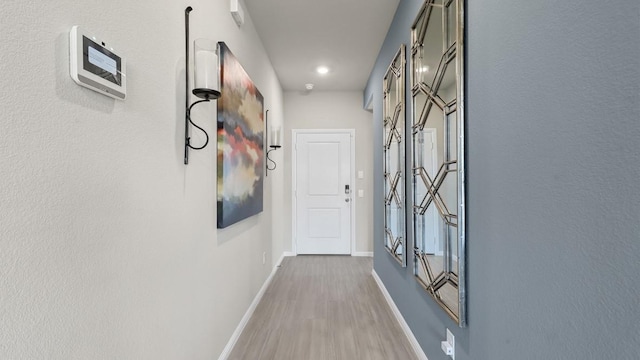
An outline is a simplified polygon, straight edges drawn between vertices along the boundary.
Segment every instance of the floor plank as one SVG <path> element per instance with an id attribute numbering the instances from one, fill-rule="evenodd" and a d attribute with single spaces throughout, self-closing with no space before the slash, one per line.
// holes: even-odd
<path id="1" fill-rule="evenodd" d="M 228 360 L 351 360 L 356 359 L 379 360 L 406 360 L 417 359 L 400 327 L 371 275 L 372 258 L 341 256 L 299 256 L 285 258 L 230 355 Z"/>

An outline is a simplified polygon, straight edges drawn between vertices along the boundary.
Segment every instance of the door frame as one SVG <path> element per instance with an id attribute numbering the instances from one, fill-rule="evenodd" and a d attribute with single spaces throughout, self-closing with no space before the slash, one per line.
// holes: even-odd
<path id="1" fill-rule="evenodd" d="M 350 134 L 350 164 L 351 172 L 349 175 L 351 191 L 350 223 L 350 255 L 356 254 L 356 211 L 355 213 L 356 206 L 357 190 L 355 186 L 355 129 L 292 129 L 292 144 L 291 148 L 292 154 L 292 184 L 291 188 L 292 210 L 292 251 L 294 255 L 298 256 L 297 247 L 297 199 L 296 195 L 297 189 L 297 134 Z"/>

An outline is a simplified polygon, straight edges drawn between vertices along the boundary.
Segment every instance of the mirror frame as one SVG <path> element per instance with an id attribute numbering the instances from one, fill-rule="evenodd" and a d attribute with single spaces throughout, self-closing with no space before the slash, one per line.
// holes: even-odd
<path id="1" fill-rule="evenodd" d="M 405 115 L 405 92 L 406 46 L 402 44 L 393 59 L 387 70 L 383 79 L 383 156 L 384 188 L 384 243 L 386 251 L 403 267 L 407 267 L 406 224 L 407 212 L 406 208 L 405 173 L 406 150 L 404 141 L 406 120 Z M 391 153 L 391 147 L 397 147 L 397 170 L 394 175 L 390 173 L 389 157 Z M 397 227 L 390 223 L 392 204 L 397 205 Z"/>
<path id="2" fill-rule="evenodd" d="M 411 50 L 410 54 L 412 122 L 411 150 L 413 204 L 414 260 L 414 278 L 461 328 L 467 326 L 466 291 L 466 271 L 465 196 L 466 192 L 465 179 L 465 125 L 464 100 L 464 0 L 425 0 L 411 28 Z M 425 127 L 426 121 L 432 107 L 439 107 L 443 113 L 443 122 L 455 111 L 455 119 L 457 139 L 455 139 L 457 152 L 455 160 L 436 161 L 443 171 L 457 174 L 457 214 L 448 214 L 442 206 L 442 198 L 438 192 L 446 176 L 435 177 L 425 182 L 423 174 L 427 172 L 420 164 L 416 164 L 416 146 L 419 135 Z M 442 232 L 444 241 L 442 273 L 436 274 L 432 273 L 425 246 L 418 241 L 418 220 L 428 220 L 425 214 L 429 206 L 434 206 L 444 223 L 443 228 L 450 234 L 450 227 L 457 227 L 457 238 L 450 238 L 434 225 L 434 231 Z M 432 11 L 436 7 L 441 7 L 442 21 L 440 25 L 442 30 L 440 48 L 423 49 Z M 435 53 L 442 56 L 431 85 L 417 79 L 417 73 L 426 71 L 418 58 L 424 53 Z M 455 60 L 455 100 L 447 102 L 439 97 L 440 85 L 447 69 Z M 446 284 L 457 289 L 457 312 L 444 301 L 440 291 Z M 416 186 L 421 180 L 425 185 L 427 194 L 421 199 L 417 199 Z M 446 150 L 452 141 L 446 124 L 443 139 L 443 146 Z M 450 12 L 445 10 L 455 5 L 455 26 L 451 28 L 449 21 Z M 417 98 L 419 94 L 426 96 L 423 106 L 425 113 L 418 112 L 419 106 Z M 452 241 L 457 241 L 457 265 L 453 260 Z M 427 281 L 423 280 L 420 275 L 421 270 L 426 273 Z M 455 38 L 449 34 L 450 29 L 455 29 Z"/>

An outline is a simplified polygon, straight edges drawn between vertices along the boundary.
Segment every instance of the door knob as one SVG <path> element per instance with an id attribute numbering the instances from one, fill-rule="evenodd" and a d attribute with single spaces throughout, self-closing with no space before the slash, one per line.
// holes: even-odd
<path id="1" fill-rule="evenodd" d="M 350 198 L 346 198 L 345 201 L 345 202 L 349 202 L 350 200 Z"/>

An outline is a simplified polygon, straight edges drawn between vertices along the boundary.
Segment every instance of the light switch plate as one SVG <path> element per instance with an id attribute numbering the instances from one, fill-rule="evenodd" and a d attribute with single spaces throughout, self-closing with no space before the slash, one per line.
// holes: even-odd
<path id="1" fill-rule="evenodd" d="M 358 172 L 358 179 L 363 179 L 364 177 L 364 171 L 360 170 Z"/>
<path id="2" fill-rule="evenodd" d="M 364 196 L 364 190 L 360 189 L 358 191 L 358 197 L 363 198 Z"/>

